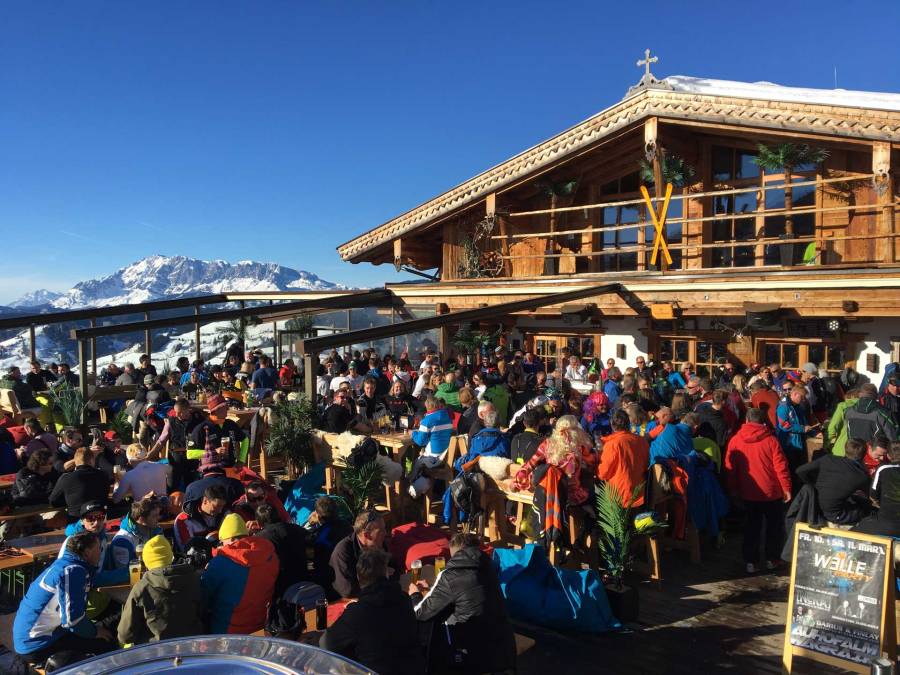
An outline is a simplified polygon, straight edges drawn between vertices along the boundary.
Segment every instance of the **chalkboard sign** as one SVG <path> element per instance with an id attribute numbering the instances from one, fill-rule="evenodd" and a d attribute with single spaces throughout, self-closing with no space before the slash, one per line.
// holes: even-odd
<path id="1" fill-rule="evenodd" d="M 799 654 L 861 672 L 868 672 L 870 663 L 884 652 L 894 655 L 896 639 L 893 628 L 894 603 L 892 540 L 827 528 L 816 530 L 800 524 L 796 529 L 795 554 L 792 569 L 785 647 L 785 670 L 790 671 L 791 654 Z"/>

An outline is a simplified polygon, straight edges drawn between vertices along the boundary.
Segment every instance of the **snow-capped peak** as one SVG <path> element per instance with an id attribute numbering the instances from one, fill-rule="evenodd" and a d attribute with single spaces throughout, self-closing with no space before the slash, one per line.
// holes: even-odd
<path id="1" fill-rule="evenodd" d="M 343 286 L 326 281 L 309 272 L 296 270 L 273 263 L 244 261 L 234 264 L 221 260 L 207 261 L 181 256 L 151 255 L 118 270 L 111 275 L 78 283 L 64 294 L 56 294 L 50 301 L 53 307 L 58 309 L 138 303 L 191 295 L 243 291 L 312 290 L 342 289 Z"/>
<path id="2" fill-rule="evenodd" d="M 61 293 L 56 292 L 45 289 L 40 289 L 25 294 L 13 302 L 9 304 L 10 307 L 19 308 L 23 308 L 34 307 L 51 303 L 61 297 Z"/>

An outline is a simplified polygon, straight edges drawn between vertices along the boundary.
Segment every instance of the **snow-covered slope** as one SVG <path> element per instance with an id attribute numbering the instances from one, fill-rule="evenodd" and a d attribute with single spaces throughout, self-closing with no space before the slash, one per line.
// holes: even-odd
<path id="1" fill-rule="evenodd" d="M 169 257 L 153 255 L 122 268 L 108 276 L 78 283 L 72 289 L 52 300 L 51 305 L 57 309 L 72 309 L 80 307 L 139 303 L 188 295 L 242 291 L 315 290 L 339 289 L 343 286 L 326 281 L 309 272 L 295 270 L 273 263 L 242 261 L 233 264 L 222 260 L 206 261 L 180 256 Z"/>

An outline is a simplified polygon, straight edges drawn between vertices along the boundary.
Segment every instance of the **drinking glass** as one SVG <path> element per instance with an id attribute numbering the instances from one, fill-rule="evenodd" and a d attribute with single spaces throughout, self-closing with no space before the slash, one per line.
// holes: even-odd
<path id="1" fill-rule="evenodd" d="M 416 584 L 420 580 L 422 564 L 422 562 L 420 559 L 412 562 L 410 567 L 411 579 L 411 583 Z"/>
<path id="2" fill-rule="evenodd" d="M 440 572 L 444 570 L 446 566 L 446 561 L 443 556 L 439 556 L 435 558 L 434 563 L 435 575 L 437 576 Z"/>
<path id="3" fill-rule="evenodd" d="M 328 604 L 327 599 L 322 598 L 316 601 L 316 630 L 325 630 L 327 627 L 327 612 Z"/>

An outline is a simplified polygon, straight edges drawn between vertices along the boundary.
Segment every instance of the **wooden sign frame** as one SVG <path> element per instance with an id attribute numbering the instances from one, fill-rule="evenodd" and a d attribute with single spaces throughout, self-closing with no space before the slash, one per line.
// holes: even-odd
<path id="1" fill-rule="evenodd" d="M 896 617 L 896 586 L 894 568 L 893 539 L 831 528 L 813 528 L 806 524 L 798 523 L 794 531 L 794 559 L 791 568 L 783 657 L 782 673 L 789 675 L 792 671 L 793 656 L 799 656 L 847 670 L 866 674 L 870 672 L 870 665 L 857 663 L 797 646 L 791 645 L 792 620 L 794 612 L 795 585 L 797 570 L 797 555 L 799 535 L 802 530 L 815 535 L 830 535 L 882 545 L 886 548 L 884 581 L 882 591 L 882 613 L 879 624 L 880 630 L 879 655 L 886 653 L 893 662 L 896 658 L 896 651 L 898 639 L 898 627 Z"/>

